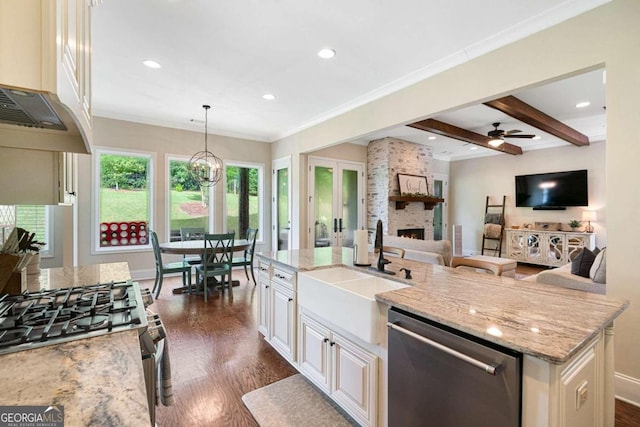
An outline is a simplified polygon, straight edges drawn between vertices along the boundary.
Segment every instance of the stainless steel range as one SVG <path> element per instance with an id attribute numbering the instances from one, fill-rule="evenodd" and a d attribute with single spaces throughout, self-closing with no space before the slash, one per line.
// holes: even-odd
<path id="1" fill-rule="evenodd" d="M 102 283 L 78 287 L 64 288 L 12 295 L 6 294 L 0 296 L 0 354 L 4 354 L 129 330 L 138 330 L 142 362 L 152 425 L 155 421 L 155 408 L 158 397 L 157 383 L 163 356 L 165 332 L 159 317 L 155 314 L 148 314 L 146 308 L 153 300 L 148 289 L 141 290 L 138 283 L 129 281 Z"/>
<path id="2" fill-rule="evenodd" d="M 145 330 L 147 326 L 145 307 L 138 283 L 127 281 L 106 283 L 63 289 L 47 290 L 16 295 L 3 295 L 0 299 L 0 354 L 18 351 L 131 329 Z"/>

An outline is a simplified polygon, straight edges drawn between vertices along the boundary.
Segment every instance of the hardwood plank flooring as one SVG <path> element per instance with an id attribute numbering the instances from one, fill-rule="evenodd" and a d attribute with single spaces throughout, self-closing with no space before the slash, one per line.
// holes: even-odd
<path id="1" fill-rule="evenodd" d="M 172 294 L 172 289 L 181 285 L 180 278 L 165 278 L 161 296 L 150 308 L 159 313 L 167 331 L 171 362 L 174 405 L 169 407 L 157 406 L 157 426 L 258 426 L 240 398 L 243 394 L 292 375 L 297 371 L 266 343 L 257 330 L 257 307 L 258 289 L 240 271 L 234 274 L 234 279 L 240 279 L 240 286 L 233 289 L 233 301 L 229 301 L 227 293 L 222 297 L 214 294 L 205 305 L 202 295 Z M 640 427 L 640 408 L 624 402 L 616 401 L 616 427 Z M 518 264 L 517 274 L 524 276 L 536 273 L 545 268 Z M 142 287 L 153 288 L 153 281 L 140 281 Z"/>
<path id="2" fill-rule="evenodd" d="M 233 301 L 229 301 L 227 293 L 223 296 L 213 295 L 205 305 L 202 295 L 172 294 L 172 289 L 181 285 L 179 278 L 165 278 L 160 297 L 150 308 L 159 313 L 167 332 L 171 364 L 173 393 L 176 403 L 170 407 L 157 406 L 157 426 L 258 426 L 240 398 L 243 394 L 297 373 L 258 333 L 256 320 L 258 291 L 252 282 L 248 283 L 240 271 L 233 276 L 241 279 L 241 285 L 233 289 Z M 153 281 L 142 281 L 140 286 L 153 288 Z"/>

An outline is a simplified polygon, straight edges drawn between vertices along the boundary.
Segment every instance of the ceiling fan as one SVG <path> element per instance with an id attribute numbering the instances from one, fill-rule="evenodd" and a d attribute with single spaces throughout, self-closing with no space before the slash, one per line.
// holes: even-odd
<path id="1" fill-rule="evenodd" d="M 537 135 L 531 134 L 518 134 L 523 131 L 517 129 L 506 131 L 499 129 L 500 123 L 496 122 L 491 125 L 495 127 L 493 130 L 489 131 L 487 135 L 490 139 L 488 142 L 488 144 L 494 147 L 498 147 L 504 143 L 504 138 L 533 138 Z"/>

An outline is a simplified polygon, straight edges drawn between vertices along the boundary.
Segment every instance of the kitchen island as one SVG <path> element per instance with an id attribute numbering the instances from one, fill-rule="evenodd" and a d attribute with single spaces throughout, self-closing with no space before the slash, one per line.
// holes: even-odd
<path id="1" fill-rule="evenodd" d="M 277 268 L 290 270 L 293 295 L 287 318 L 293 320 L 289 359 L 299 370 L 304 364 L 304 325 L 298 318 L 304 314 L 304 307 L 299 307 L 295 298 L 304 284 L 304 280 L 298 280 L 292 275 L 301 272 L 341 266 L 411 285 L 405 288 L 377 294 L 376 299 L 387 307 L 394 307 L 522 353 L 524 357 L 522 414 L 524 426 L 562 425 L 564 418 L 569 417 L 567 425 L 571 425 L 571 414 L 566 414 L 576 397 L 571 390 L 563 390 L 563 375 L 576 375 L 577 362 L 585 362 L 597 374 L 588 384 L 595 418 L 602 420 L 594 425 L 610 425 L 613 421 L 613 320 L 628 306 L 628 302 L 603 296 L 483 274 L 466 272 L 439 266 L 395 258 L 385 268 L 397 272 L 403 267 L 411 269 L 413 278 L 406 281 L 402 272 L 394 276 L 378 273 L 375 269 L 352 267 L 353 251 L 348 248 L 318 248 L 312 249 L 258 254 L 262 283 Z M 377 355 L 382 366 L 379 370 L 379 387 L 386 388 L 386 336 L 383 335 L 378 350 L 372 350 L 364 343 L 358 342 L 361 346 Z M 386 425 L 386 411 L 379 407 L 377 418 L 359 419 L 362 424 Z M 386 404 L 385 390 L 378 390 L 377 399 L 369 400 L 380 407 Z M 267 305 L 271 311 L 268 316 L 277 318 L 278 306 L 272 303 L 274 298 Z M 370 253 L 370 262 L 375 265 L 376 258 Z M 270 337 L 278 336 L 272 329 Z"/>
<path id="2" fill-rule="evenodd" d="M 33 405 L 64 406 L 64 426 L 137 426 L 150 425 L 150 419 L 137 330 L 128 330 L 0 355 L 0 376 L 5 387 L 0 396 L 0 405 L 11 406 L 29 406 Z M 71 268 L 43 269 L 38 277 L 32 277 L 27 285 L 29 290 L 62 288 L 130 279 L 128 263 L 111 263 Z"/>

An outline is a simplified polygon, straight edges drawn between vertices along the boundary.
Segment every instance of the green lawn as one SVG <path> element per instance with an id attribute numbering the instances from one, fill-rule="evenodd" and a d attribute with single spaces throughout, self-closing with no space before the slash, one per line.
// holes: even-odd
<path id="1" fill-rule="evenodd" d="M 102 188 L 101 193 L 101 215 L 100 222 L 149 221 L 148 214 L 148 191 L 115 190 Z M 203 227 L 207 230 L 207 215 L 191 215 L 179 207 L 186 203 L 200 203 L 200 192 L 184 191 L 180 192 L 171 190 L 171 210 L 170 214 L 172 230 L 178 230 L 182 227 Z M 226 194 L 227 208 L 227 230 L 238 230 L 238 194 Z M 253 228 L 258 226 L 258 197 L 253 195 L 250 199 L 250 224 Z"/>

